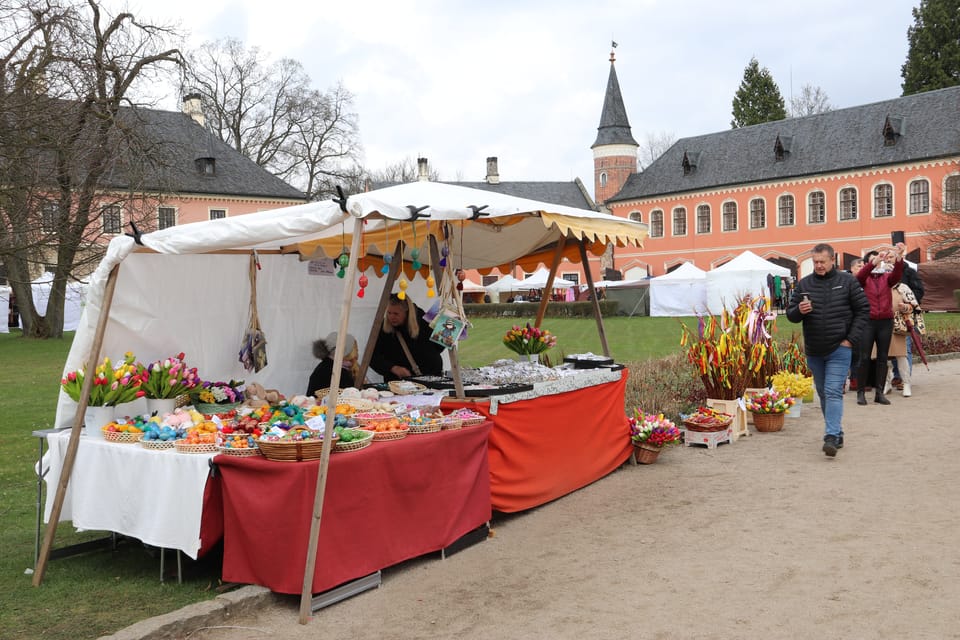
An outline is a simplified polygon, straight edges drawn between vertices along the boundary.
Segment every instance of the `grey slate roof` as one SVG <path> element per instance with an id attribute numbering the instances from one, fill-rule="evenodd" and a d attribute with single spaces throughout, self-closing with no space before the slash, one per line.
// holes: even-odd
<path id="1" fill-rule="evenodd" d="M 129 120 L 140 134 L 154 143 L 157 154 L 165 159 L 161 162 L 153 163 L 144 179 L 144 187 L 168 193 L 189 193 L 247 197 L 262 197 L 306 200 L 305 194 L 262 168 L 203 128 L 189 116 L 180 112 L 138 108 L 125 110 L 123 117 Z M 214 175 L 202 175 L 196 165 L 196 159 L 214 157 L 216 170 Z M 128 188 L 129 182 L 121 167 L 109 178 L 110 186 Z"/>
<path id="2" fill-rule="evenodd" d="M 726 186 L 800 177 L 868 167 L 896 164 L 960 154 L 960 86 L 798 118 L 793 118 L 679 140 L 644 171 L 630 176 L 619 193 L 609 200 L 614 202 L 701 190 Z M 900 135 L 893 146 L 884 146 L 884 130 L 888 117 L 894 131 L 899 126 Z M 786 152 L 783 161 L 775 161 L 775 146 L 778 136 Z M 685 153 L 688 159 L 696 157 L 696 167 L 684 176 L 683 161 Z"/>
<path id="3" fill-rule="evenodd" d="M 547 203 L 592 210 L 597 209 L 589 197 L 580 187 L 576 181 L 564 182 L 520 181 L 501 182 L 497 184 L 492 184 L 482 182 L 445 182 L 449 184 L 504 194 L 512 196 L 536 200 Z M 477 205 L 483 205 L 478 199 Z"/>
<path id="4" fill-rule="evenodd" d="M 610 70 L 597 137 L 591 148 L 603 145 L 614 144 L 628 144 L 639 146 L 632 135 L 617 76 L 612 55 L 611 57 Z"/>

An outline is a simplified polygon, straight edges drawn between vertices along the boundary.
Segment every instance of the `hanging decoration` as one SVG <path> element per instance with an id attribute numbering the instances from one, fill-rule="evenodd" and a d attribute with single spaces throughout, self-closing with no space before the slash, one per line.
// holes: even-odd
<path id="1" fill-rule="evenodd" d="M 344 226 L 341 222 L 342 252 L 334 262 L 334 266 L 339 268 L 336 274 L 338 278 L 345 278 L 345 270 L 349 263 L 349 254 L 346 248 Z"/>
<path id="2" fill-rule="evenodd" d="M 408 287 L 408 283 L 405 277 L 402 261 L 403 252 L 403 237 L 402 224 L 399 225 L 400 235 L 399 243 L 401 248 L 401 254 L 400 276 L 398 286 L 400 290 L 397 295 L 400 300 L 406 300 L 406 290 Z"/>
<path id="3" fill-rule="evenodd" d="M 417 241 L 416 222 L 416 217 L 414 217 L 412 222 L 413 240 L 412 248 L 410 252 L 413 270 L 416 271 L 420 269 L 422 265 L 420 261 L 420 252 L 419 245 Z"/>
<path id="4" fill-rule="evenodd" d="M 358 279 L 359 289 L 356 296 L 359 298 L 364 298 L 365 294 L 365 289 L 368 284 L 368 278 L 362 271 Z M 364 240 L 365 240 L 363 236 L 361 236 L 361 255 L 364 256 L 366 255 Z M 366 220 L 363 220 L 362 225 L 366 225 Z M 361 235 L 363 231 L 361 226 Z"/>
<path id="5" fill-rule="evenodd" d="M 382 250 L 384 264 L 381 268 L 381 273 L 385 275 L 389 273 L 393 257 L 392 253 L 388 253 L 386 250 Z M 386 249 L 390 247 L 389 238 L 389 229 L 388 220 L 384 218 L 385 245 Z"/>
<path id="6" fill-rule="evenodd" d="M 427 290 L 427 298 L 435 298 L 435 287 L 436 283 L 433 275 L 432 262 L 432 251 L 428 249 L 428 276 L 426 280 Z"/>

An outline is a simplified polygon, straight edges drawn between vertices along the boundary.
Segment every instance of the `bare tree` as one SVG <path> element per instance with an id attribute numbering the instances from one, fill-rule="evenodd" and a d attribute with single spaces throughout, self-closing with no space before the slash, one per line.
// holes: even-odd
<path id="1" fill-rule="evenodd" d="M 102 210 L 112 214 L 113 207 L 136 192 L 131 180 L 147 174 L 132 162 L 144 156 L 139 145 L 132 100 L 135 83 L 152 80 L 163 68 L 181 63 L 178 50 L 164 47 L 171 32 L 165 28 L 139 23 L 132 14 L 104 15 L 95 0 L 65 5 L 49 0 L 0 0 L 0 46 L 0 147 L 6 160 L 0 161 L 0 255 L 17 298 L 25 336 L 58 337 L 62 334 L 66 284 L 80 266 L 99 259 L 103 246 L 100 239 L 105 230 Z M 33 304 L 30 277 L 39 264 L 53 265 L 53 281 L 46 316 L 39 316 Z M 125 208 L 129 216 L 137 208 Z"/>
<path id="2" fill-rule="evenodd" d="M 809 84 L 804 84 L 798 95 L 791 97 L 790 102 L 790 117 L 800 117 L 828 112 L 832 110 L 833 108 L 826 93 L 820 87 Z"/>
<path id="3" fill-rule="evenodd" d="M 353 96 L 340 85 L 325 93 L 310 88 L 310 79 L 299 62 L 288 58 L 274 62 L 257 47 L 247 48 L 237 39 L 225 39 L 206 44 L 189 54 L 189 67 L 184 79 L 184 93 L 200 93 L 207 123 L 213 133 L 263 168 L 296 186 L 315 199 L 333 195 L 332 185 L 356 173 L 354 165 L 360 150 L 356 114 L 352 111 Z"/>
<path id="4" fill-rule="evenodd" d="M 660 132 L 647 133 L 644 137 L 639 149 L 639 155 L 638 159 L 640 168 L 642 170 L 649 166 L 676 142 L 676 136 L 671 132 L 660 131 Z"/>

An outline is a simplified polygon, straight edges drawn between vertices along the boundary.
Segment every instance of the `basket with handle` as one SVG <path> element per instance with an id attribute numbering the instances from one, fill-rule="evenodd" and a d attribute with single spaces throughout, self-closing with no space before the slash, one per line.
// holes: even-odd
<path id="1" fill-rule="evenodd" d="M 257 443 L 261 453 L 268 459 L 274 461 L 288 461 L 295 462 L 319 459 L 322 453 L 324 441 L 322 433 L 298 426 L 290 429 L 287 435 L 298 436 L 296 435 L 311 436 L 306 439 L 294 437 L 290 437 L 277 440 L 264 440 L 262 436 Z M 334 444 L 338 438 L 336 433 L 331 434 Z"/>

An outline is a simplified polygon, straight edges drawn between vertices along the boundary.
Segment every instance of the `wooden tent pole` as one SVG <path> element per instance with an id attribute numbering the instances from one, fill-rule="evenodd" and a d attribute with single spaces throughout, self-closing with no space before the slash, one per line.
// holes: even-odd
<path id="1" fill-rule="evenodd" d="M 346 273 L 341 304 L 341 313 L 331 379 L 327 400 L 326 420 L 324 432 L 324 440 L 317 477 L 311 526 L 306 559 L 299 612 L 299 624 L 306 624 L 312 611 L 312 586 L 316 562 L 317 550 L 329 463 L 329 458 L 333 444 L 332 438 L 336 409 L 336 400 L 339 389 L 346 338 L 349 323 L 354 281 L 358 270 L 359 254 L 363 232 L 363 219 L 358 217 L 355 221 L 351 250 L 351 259 Z"/>
<path id="2" fill-rule="evenodd" d="M 393 256 L 389 271 L 386 277 L 377 310 L 366 343 L 363 355 L 358 370 L 358 385 L 362 385 L 365 379 L 377 340 L 382 327 L 382 322 L 393 286 L 399 275 L 402 265 L 404 248 L 402 241 L 398 241 Z"/>
<path id="3" fill-rule="evenodd" d="M 89 356 L 84 369 L 85 374 L 78 405 L 73 422 L 70 438 L 49 520 L 32 582 L 35 587 L 42 583 L 60 518 L 67 488 L 74 464 L 79 445 L 80 431 L 88 401 L 95 377 L 94 373 L 100 358 L 100 353 L 117 280 L 119 268 L 119 263 L 111 269 L 106 283 L 100 312 Z"/>
<path id="4" fill-rule="evenodd" d="M 462 377 L 458 357 L 458 342 L 454 340 L 454 345 L 449 348 L 449 357 L 451 366 L 451 370 L 457 399 L 464 399 L 466 398 L 463 386 Z M 440 254 L 437 242 L 436 237 L 431 234 L 429 236 L 429 247 L 431 255 L 431 264 L 435 281 L 438 286 L 442 282 L 443 276 L 442 269 L 439 265 L 440 259 Z"/>
<path id="5" fill-rule="evenodd" d="M 541 326 L 552 291 L 556 272 L 562 259 L 562 255 L 565 248 L 566 240 L 565 234 L 560 237 L 555 250 L 549 275 L 547 280 L 545 292 L 541 299 L 535 322 L 535 327 L 539 328 Z"/>
<path id="6" fill-rule="evenodd" d="M 606 357 L 610 358 L 610 352 L 606 338 L 602 314 L 592 275 L 589 264 L 585 242 L 581 239 L 579 242 L 579 250 L 586 279 L 593 303 L 594 311 L 603 352 Z"/>

